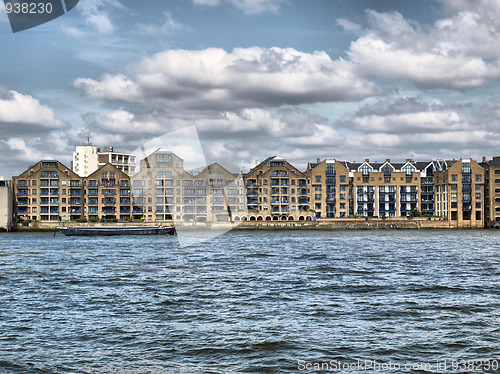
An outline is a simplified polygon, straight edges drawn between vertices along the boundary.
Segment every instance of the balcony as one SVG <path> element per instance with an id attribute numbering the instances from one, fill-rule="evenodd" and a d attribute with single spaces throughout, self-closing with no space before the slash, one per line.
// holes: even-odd
<path id="1" fill-rule="evenodd" d="M 72 199 L 70 202 L 71 205 L 80 205 L 82 204 L 82 200 L 80 199 Z"/>
<path id="2" fill-rule="evenodd" d="M 334 203 L 336 202 L 336 198 L 326 198 L 326 202 L 329 203 Z"/>
<path id="3" fill-rule="evenodd" d="M 133 211 L 133 213 L 142 213 L 145 211 L 141 208 L 134 208 Z"/>
<path id="4" fill-rule="evenodd" d="M 281 177 L 288 178 L 289 176 L 288 172 L 280 171 L 276 172 L 272 172 L 270 176 L 273 177 Z"/>
<path id="5" fill-rule="evenodd" d="M 28 186 L 27 182 L 19 182 L 15 185 L 18 187 L 28 187 Z"/>
<path id="6" fill-rule="evenodd" d="M 96 200 L 89 200 L 88 205 L 98 205 L 98 201 Z"/>
<path id="7" fill-rule="evenodd" d="M 28 205 L 28 201 L 26 200 L 19 200 L 17 203 L 17 205 Z"/>
<path id="8" fill-rule="evenodd" d="M 258 184 L 255 182 L 247 182 L 246 185 L 248 187 L 258 187 Z"/>
<path id="9" fill-rule="evenodd" d="M 309 198 L 299 198 L 299 204 L 308 204 L 309 202 Z"/>
<path id="10" fill-rule="evenodd" d="M 79 181 L 70 181 L 70 187 L 82 187 L 82 183 Z"/>
<path id="11" fill-rule="evenodd" d="M 127 207 L 128 208 L 125 208 L 121 207 L 120 210 L 121 213 L 130 213 L 131 211 L 131 209 Z"/>
<path id="12" fill-rule="evenodd" d="M 247 199 L 247 205 L 256 205 L 258 204 L 258 200 L 256 199 Z"/>
<path id="13" fill-rule="evenodd" d="M 17 211 L 18 214 L 25 214 L 29 213 L 29 208 L 24 207 L 22 208 L 18 208 Z"/>
<path id="14" fill-rule="evenodd" d="M 106 205 L 114 205 L 116 202 L 116 200 L 104 200 L 103 204 L 104 203 Z"/>
<path id="15" fill-rule="evenodd" d="M 82 212 L 82 210 L 80 209 L 71 209 L 71 213 L 74 214 L 81 214 Z"/>
<path id="16" fill-rule="evenodd" d="M 130 187 L 130 183 L 126 182 L 121 182 L 120 185 L 120 187 Z"/>
<path id="17" fill-rule="evenodd" d="M 258 195 L 258 192 L 256 191 L 247 191 L 247 193 L 245 194 L 250 195 Z"/>
<path id="18" fill-rule="evenodd" d="M 47 214 L 49 213 L 49 209 L 47 208 L 41 208 L 40 211 L 41 214 Z"/>
<path id="19" fill-rule="evenodd" d="M 16 195 L 19 196 L 28 196 L 28 192 L 26 191 L 18 191 Z"/>
<path id="20" fill-rule="evenodd" d="M 70 196 L 82 196 L 82 191 L 80 190 L 71 190 L 70 192 Z"/>
<path id="21" fill-rule="evenodd" d="M 58 205 L 59 203 L 59 201 L 57 200 L 50 200 L 50 205 Z"/>
<path id="22" fill-rule="evenodd" d="M 462 192 L 467 193 L 468 193 L 472 192 L 472 188 L 470 187 L 463 187 L 462 190 Z"/>

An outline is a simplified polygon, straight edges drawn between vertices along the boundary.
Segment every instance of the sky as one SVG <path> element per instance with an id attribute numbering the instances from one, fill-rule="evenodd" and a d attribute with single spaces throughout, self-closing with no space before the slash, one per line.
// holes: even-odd
<path id="1" fill-rule="evenodd" d="M 76 146 L 85 142 L 90 132 L 92 143 L 100 147 L 111 145 L 118 151 L 130 152 L 153 138 L 194 125 L 198 130 L 206 160 L 237 163 L 244 172 L 269 156 L 280 155 L 301 169 L 318 158 L 358 161 L 368 158 L 373 161 L 414 159 L 424 161 L 440 158 L 490 158 L 500 154 L 500 3 L 496 0 L 150 0 L 81 0 L 74 9 L 53 21 L 25 31 L 13 34 L 4 8 L 0 11 L 0 173 L 7 177 L 19 174 L 41 159 L 51 157 L 69 165 Z"/>

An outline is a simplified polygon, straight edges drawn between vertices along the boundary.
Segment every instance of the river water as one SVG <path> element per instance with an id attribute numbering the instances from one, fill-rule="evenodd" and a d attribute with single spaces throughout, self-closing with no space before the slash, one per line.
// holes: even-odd
<path id="1" fill-rule="evenodd" d="M 182 248 L 173 236 L 79 238 L 48 234 L 0 234 L 0 373 L 269 373 L 332 372 L 355 373 L 370 372 L 496 372 L 500 361 L 500 231 L 394 231 L 329 231 L 229 232 L 206 243 Z"/>

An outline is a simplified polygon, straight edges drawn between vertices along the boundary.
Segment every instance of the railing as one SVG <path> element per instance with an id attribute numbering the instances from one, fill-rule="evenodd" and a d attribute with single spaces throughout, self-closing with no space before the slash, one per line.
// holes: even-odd
<path id="1" fill-rule="evenodd" d="M 114 205 L 116 202 L 117 201 L 111 200 L 105 200 L 104 203 L 106 205 Z"/>
<path id="2" fill-rule="evenodd" d="M 96 200 L 89 200 L 88 203 L 88 205 L 98 205 L 98 201 Z"/>
<path id="3" fill-rule="evenodd" d="M 79 181 L 70 181 L 70 187 L 82 187 L 82 183 Z"/>
<path id="4" fill-rule="evenodd" d="M 22 191 L 20 191 L 15 195 L 20 196 L 28 196 L 28 192 Z"/>
<path id="5" fill-rule="evenodd" d="M 28 205 L 28 201 L 19 201 L 18 200 L 17 205 Z"/>
<path id="6" fill-rule="evenodd" d="M 82 191 L 77 191 L 71 190 L 70 192 L 70 196 L 80 196 L 82 195 Z"/>
<path id="7" fill-rule="evenodd" d="M 88 196 L 98 196 L 98 192 L 96 191 L 89 191 Z"/>
<path id="8" fill-rule="evenodd" d="M 28 184 L 25 182 L 21 183 L 17 183 L 16 186 L 19 187 L 28 187 Z"/>
<path id="9" fill-rule="evenodd" d="M 250 195 L 258 195 L 258 192 L 256 191 L 247 191 L 247 193 L 245 194 Z"/>
<path id="10" fill-rule="evenodd" d="M 257 187 L 258 185 L 257 183 L 253 182 L 247 182 L 246 185 L 248 187 Z"/>

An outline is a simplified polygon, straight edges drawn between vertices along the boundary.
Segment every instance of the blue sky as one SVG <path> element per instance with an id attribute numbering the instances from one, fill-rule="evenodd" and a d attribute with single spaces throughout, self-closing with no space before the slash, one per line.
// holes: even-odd
<path id="1" fill-rule="evenodd" d="M 493 156 L 500 154 L 500 97 L 498 93 L 500 74 L 500 4 L 495 0 L 432 0 L 412 1 L 390 0 L 181 0 L 158 1 L 82 0 L 75 9 L 55 21 L 13 35 L 4 9 L 0 13 L 0 175 L 17 175 L 42 157 L 53 157 L 69 164 L 74 147 L 85 140 L 87 131 L 92 133 L 92 140 L 97 146 L 113 145 L 117 150 L 130 151 L 153 137 L 196 123 L 208 161 L 236 162 L 246 169 L 269 155 L 279 154 L 301 167 L 317 158 L 396 160 Z"/>

